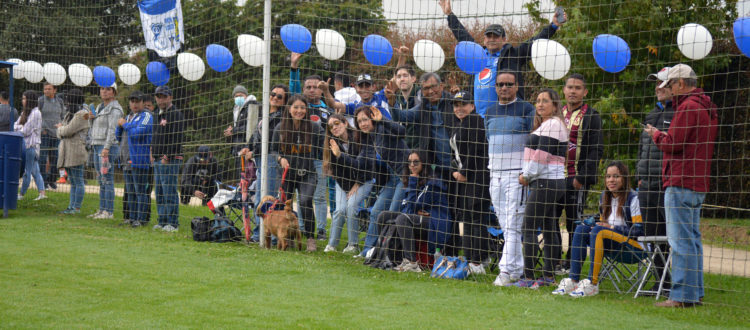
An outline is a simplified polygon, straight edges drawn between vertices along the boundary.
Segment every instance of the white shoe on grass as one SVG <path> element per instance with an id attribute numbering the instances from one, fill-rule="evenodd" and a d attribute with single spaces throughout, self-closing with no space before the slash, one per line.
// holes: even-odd
<path id="1" fill-rule="evenodd" d="M 324 253 L 334 252 L 337 250 L 334 247 L 330 245 L 326 245 L 325 250 L 324 248 Z"/>
<path id="2" fill-rule="evenodd" d="M 113 214 L 109 212 L 105 211 L 102 211 L 96 216 L 92 218 L 97 219 L 113 219 Z"/>
<path id="3" fill-rule="evenodd" d="M 493 282 L 493 285 L 501 287 L 505 287 L 510 286 L 515 282 L 518 280 L 516 279 L 511 278 L 509 274 L 504 272 L 501 272 L 496 278 Z"/>
<path id="4" fill-rule="evenodd" d="M 343 250 L 342 252 L 346 254 L 358 254 L 358 248 L 354 245 L 347 245 Z"/>
<path id="5" fill-rule="evenodd" d="M 102 212 L 101 210 L 97 210 L 96 212 L 87 216 L 87 218 L 94 218 L 98 217 L 101 213 Z"/>
<path id="6" fill-rule="evenodd" d="M 179 229 L 173 226 L 168 224 L 168 225 L 163 226 L 162 229 L 163 231 L 171 233 L 173 232 L 177 232 L 178 230 Z"/>
<path id="7" fill-rule="evenodd" d="M 412 262 L 406 259 L 403 259 L 402 263 L 398 266 L 393 269 L 399 272 L 420 272 L 422 271 L 420 267 L 416 261 Z"/>
<path id="8" fill-rule="evenodd" d="M 553 295 L 565 295 L 569 294 L 575 290 L 577 286 L 578 283 L 574 281 L 570 278 L 565 278 L 559 283 L 558 288 L 553 291 L 552 292 Z"/>
<path id="9" fill-rule="evenodd" d="M 37 196 L 38 197 L 33 200 L 36 201 L 42 200 L 47 198 L 47 196 L 45 195 L 41 195 L 41 194 Z"/>
<path id="10" fill-rule="evenodd" d="M 578 283 L 578 285 L 569 295 L 576 298 L 593 296 L 598 294 L 598 285 L 593 285 L 589 279 L 584 279 Z"/>
<path id="11" fill-rule="evenodd" d="M 157 224 L 153 226 L 152 229 L 155 230 L 160 230 L 164 227 L 161 224 Z"/>
<path id="12" fill-rule="evenodd" d="M 484 275 L 486 274 L 486 270 L 485 269 L 481 264 L 469 263 L 469 274 L 474 275 Z"/>

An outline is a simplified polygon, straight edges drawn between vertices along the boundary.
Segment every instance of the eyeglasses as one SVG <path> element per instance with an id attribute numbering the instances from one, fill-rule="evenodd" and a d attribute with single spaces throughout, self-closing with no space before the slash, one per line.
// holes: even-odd
<path id="1" fill-rule="evenodd" d="M 437 84 L 433 84 L 431 85 L 423 85 L 421 89 L 424 90 L 433 90 L 440 86 Z"/>
<path id="2" fill-rule="evenodd" d="M 279 94 L 272 92 L 270 94 L 271 99 L 272 98 L 283 99 L 284 97 L 284 95 L 280 93 Z"/>
<path id="3" fill-rule="evenodd" d="M 420 165 L 421 163 L 421 161 L 419 160 L 408 160 L 408 164 L 411 165 Z"/>
<path id="4" fill-rule="evenodd" d="M 509 88 L 514 86 L 515 84 L 516 83 L 504 82 L 498 82 L 500 83 L 496 83 L 496 87 L 499 88 L 507 87 Z"/>

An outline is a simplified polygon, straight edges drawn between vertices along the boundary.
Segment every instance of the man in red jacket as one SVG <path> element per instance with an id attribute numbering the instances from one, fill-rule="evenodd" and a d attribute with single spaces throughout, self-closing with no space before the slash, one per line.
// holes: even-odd
<path id="1" fill-rule="evenodd" d="M 649 124 L 645 129 L 659 149 L 663 152 L 662 174 L 665 190 L 665 205 L 668 240 L 673 252 L 672 259 L 672 286 L 669 299 L 655 305 L 661 307 L 692 307 L 701 304 L 704 295 L 703 278 L 703 252 L 699 225 L 701 207 L 709 187 L 711 163 L 718 125 L 717 108 L 697 85 L 697 74 L 686 64 L 678 64 L 670 69 L 666 80 L 658 87 L 669 88 L 674 96 L 675 114 L 666 133 L 660 131 Z"/>

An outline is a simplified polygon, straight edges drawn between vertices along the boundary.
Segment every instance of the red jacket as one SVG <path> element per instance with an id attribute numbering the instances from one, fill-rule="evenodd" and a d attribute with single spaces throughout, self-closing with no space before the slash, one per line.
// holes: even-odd
<path id="1" fill-rule="evenodd" d="M 663 151 L 662 175 L 664 188 L 672 186 L 686 188 L 698 192 L 708 192 L 709 186 L 711 163 L 718 126 L 717 106 L 711 102 L 710 97 L 706 96 L 699 87 L 689 93 L 675 97 L 673 103 L 677 105 L 674 116 L 666 133 L 659 131 L 653 135 L 653 139 L 658 148 Z"/>

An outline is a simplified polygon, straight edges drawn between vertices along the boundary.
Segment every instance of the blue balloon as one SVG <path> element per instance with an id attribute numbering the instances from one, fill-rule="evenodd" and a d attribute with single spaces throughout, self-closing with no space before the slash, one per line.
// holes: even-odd
<path id="1" fill-rule="evenodd" d="M 744 17 L 738 19 L 734 22 L 733 29 L 734 36 L 736 44 L 742 53 L 746 56 L 750 57 L 750 17 Z"/>
<path id="2" fill-rule="evenodd" d="M 167 67 L 163 62 L 153 61 L 147 64 L 146 71 L 147 78 L 154 86 L 161 86 L 166 84 L 170 80 L 170 75 L 169 71 Z"/>
<path id="3" fill-rule="evenodd" d="M 304 53 L 311 48 L 312 40 L 312 36 L 309 30 L 303 26 L 298 24 L 289 24 L 282 26 L 280 33 L 283 44 L 291 51 L 297 53 Z"/>
<path id="4" fill-rule="evenodd" d="M 618 36 L 606 34 L 596 36 L 593 42 L 593 55 L 598 66 L 607 72 L 616 73 L 624 70 L 629 63 L 631 58 L 631 52 L 627 42 Z"/>
<path id="5" fill-rule="evenodd" d="M 371 64 L 379 66 L 387 64 L 393 56 L 393 49 L 391 43 L 385 38 L 379 35 L 372 34 L 366 37 L 363 42 L 363 51 L 366 58 Z"/>
<path id="6" fill-rule="evenodd" d="M 210 44 L 206 49 L 206 59 L 209 66 L 214 70 L 218 72 L 224 72 L 230 69 L 232 65 L 233 61 L 233 57 L 230 51 L 226 47 L 216 44 Z"/>
<path id="7" fill-rule="evenodd" d="M 488 57 L 486 52 L 482 46 L 474 42 L 466 41 L 462 41 L 455 47 L 455 57 L 457 64 L 461 70 L 470 75 L 474 75 L 482 71 L 485 67 Z"/>
<path id="8" fill-rule="evenodd" d="M 106 66 L 96 66 L 93 71 L 93 75 L 95 80 L 97 84 L 103 87 L 109 87 L 113 85 L 115 81 L 115 72 L 110 68 Z"/>

